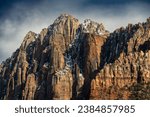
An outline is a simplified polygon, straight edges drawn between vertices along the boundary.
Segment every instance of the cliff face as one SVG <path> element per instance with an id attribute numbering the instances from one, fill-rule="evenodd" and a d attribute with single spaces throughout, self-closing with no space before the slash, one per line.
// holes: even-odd
<path id="1" fill-rule="evenodd" d="M 150 98 L 146 93 L 150 94 L 150 89 L 145 87 L 149 87 L 150 75 L 150 52 L 149 48 L 150 32 L 150 23 L 148 19 L 147 22 L 141 24 L 141 23 L 134 25 L 128 25 L 126 29 L 122 28 L 121 28 L 117 30 L 113 33 L 108 38 L 105 44 L 103 45 L 102 50 L 104 52 L 101 57 L 102 59 L 99 72 L 96 76 L 92 81 L 91 86 L 91 90 L 90 97 L 93 99 L 144 99 L 148 99 Z M 135 85 L 138 85 L 143 87 L 143 89 L 134 89 Z M 141 92 L 140 98 L 138 98 L 138 93 Z"/>
<path id="2" fill-rule="evenodd" d="M 112 34 L 106 31 L 103 25 L 87 19 L 81 25 L 78 20 L 71 15 L 63 14 L 58 17 L 50 27 L 44 29 L 38 34 L 30 31 L 25 37 L 19 49 L 14 52 L 10 58 L 9 58 L 0 65 L 0 98 L 3 99 L 74 99 L 150 99 L 150 78 L 150 17 L 145 23 L 141 23 L 134 25 L 130 24 L 125 28 L 116 29 Z"/>

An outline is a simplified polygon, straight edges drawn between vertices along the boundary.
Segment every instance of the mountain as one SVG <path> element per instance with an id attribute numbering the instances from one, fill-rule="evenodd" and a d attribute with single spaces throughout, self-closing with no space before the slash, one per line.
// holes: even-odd
<path id="1" fill-rule="evenodd" d="M 111 33 L 105 29 L 102 23 L 98 23 L 91 20 L 87 19 L 82 23 L 77 19 L 70 15 L 66 14 L 62 14 L 55 20 L 53 24 L 44 29 L 38 34 L 31 31 L 27 33 L 19 49 L 14 52 L 10 58 L 0 64 L 0 99 L 27 100 L 31 100 L 33 99 L 38 100 L 61 99 L 131 99 L 150 99 L 150 18 L 148 18 L 146 22 L 133 25 L 129 23 L 126 28 L 122 27 Z"/>

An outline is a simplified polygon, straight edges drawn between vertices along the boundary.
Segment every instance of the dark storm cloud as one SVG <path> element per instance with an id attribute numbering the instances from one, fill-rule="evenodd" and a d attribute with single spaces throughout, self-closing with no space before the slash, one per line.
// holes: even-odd
<path id="1" fill-rule="evenodd" d="M 150 0 L 87 0 L 84 2 L 88 5 L 119 5 L 126 4 L 130 4 L 134 2 L 141 2 L 150 3 Z"/>
<path id="2" fill-rule="evenodd" d="M 12 8 L 14 4 L 19 3 L 31 5 L 31 4 L 35 4 L 39 3 L 38 0 L 0 0 L 0 15 L 1 17 L 5 15 L 5 13 L 6 13 Z M 40 0 L 40 1 L 41 1 L 42 0 Z"/>
<path id="3" fill-rule="evenodd" d="M 0 62 L 11 56 L 11 55 L 20 45 L 26 33 L 31 30 L 37 33 L 39 33 L 40 32 L 42 28 L 48 27 L 49 25 L 53 23 L 54 19 L 58 17 L 61 13 L 67 13 L 71 14 L 79 19 L 81 23 L 84 19 L 85 19 L 89 18 L 98 22 L 102 22 L 106 28 L 108 30 L 113 31 L 113 30 L 122 26 L 126 26 L 129 23 L 136 23 L 145 21 L 150 15 L 149 9 L 150 5 L 148 0 L 0 0 Z"/>

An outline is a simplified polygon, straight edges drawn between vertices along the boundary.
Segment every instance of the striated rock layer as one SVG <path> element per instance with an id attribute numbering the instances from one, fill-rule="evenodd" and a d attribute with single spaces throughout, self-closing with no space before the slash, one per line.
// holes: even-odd
<path id="1" fill-rule="evenodd" d="M 14 52 L 10 58 L 0 64 L 0 99 L 32 100 L 33 99 L 39 100 L 58 99 L 150 99 L 150 18 L 148 18 L 146 22 L 133 25 L 129 24 L 126 28 L 121 27 L 110 34 L 104 27 L 103 24 L 92 21 L 88 19 L 81 23 L 77 19 L 70 15 L 62 14 L 54 21 L 54 23 L 47 28 L 45 28 L 38 34 L 31 31 L 27 33 L 19 49 Z"/>

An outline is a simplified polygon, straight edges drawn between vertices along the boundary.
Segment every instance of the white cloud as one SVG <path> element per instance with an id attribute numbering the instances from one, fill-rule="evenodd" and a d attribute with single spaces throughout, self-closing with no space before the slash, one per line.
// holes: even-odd
<path id="1" fill-rule="evenodd" d="M 68 3 L 55 3 L 57 2 L 50 3 L 47 1 L 44 2 L 33 6 L 28 6 L 25 4 L 15 4 L 14 6 L 7 15 L 0 27 L 0 57 L 0 62 L 11 56 L 12 53 L 20 46 L 23 39 L 27 32 L 31 30 L 37 33 L 39 33 L 40 32 L 42 28 L 48 27 L 48 25 L 52 24 L 52 23 L 57 16 L 62 13 L 69 13 L 73 15 L 78 18 L 81 22 L 85 19 L 89 18 L 98 22 L 102 22 L 106 28 L 108 30 L 112 31 L 122 26 L 127 26 L 128 23 L 133 23 L 133 24 L 144 21 L 150 16 L 149 11 L 149 5 L 138 3 L 134 3 L 127 6 L 121 6 L 113 8 L 113 6 L 109 7 L 109 8 L 93 6 L 89 7 L 82 8 L 79 3 L 70 2 Z"/>

